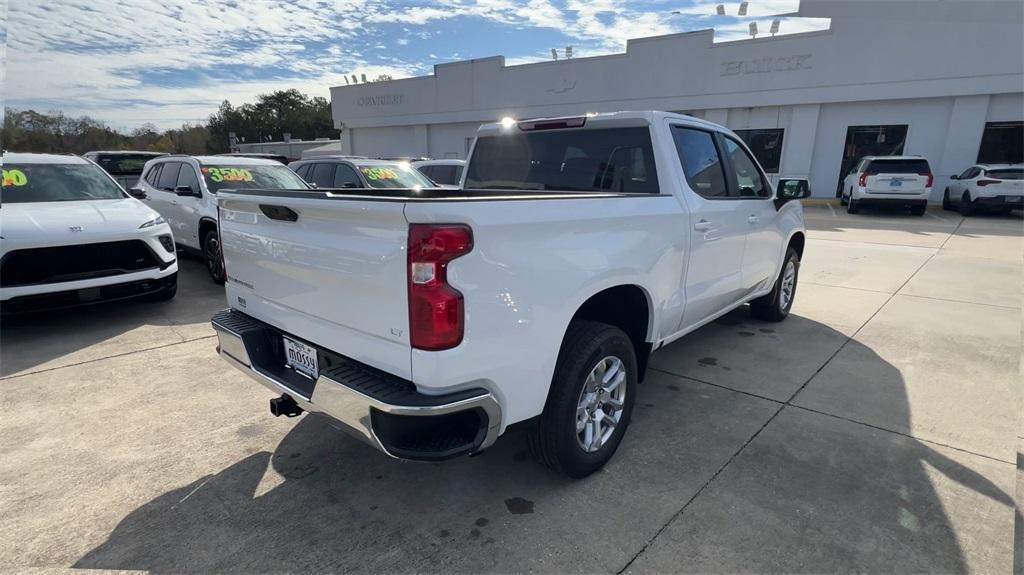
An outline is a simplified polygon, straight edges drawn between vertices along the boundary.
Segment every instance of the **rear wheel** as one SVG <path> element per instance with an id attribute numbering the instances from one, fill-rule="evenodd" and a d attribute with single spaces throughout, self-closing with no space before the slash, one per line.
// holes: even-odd
<path id="1" fill-rule="evenodd" d="M 944 192 L 942 203 L 942 209 L 949 211 L 953 210 L 953 206 L 949 198 L 949 189 L 947 188 Z"/>
<path id="2" fill-rule="evenodd" d="M 976 211 L 974 203 L 971 199 L 969 192 L 965 191 L 962 196 L 959 207 L 959 211 L 962 216 L 969 216 L 974 215 L 975 211 Z"/>
<path id="3" fill-rule="evenodd" d="M 562 472 L 574 478 L 583 478 L 597 471 L 611 459 L 621 441 L 630 420 L 638 377 L 634 347 L 628 336 L 616 326 L 580 320 L 570 325 L 561 349 L 544 411 L 528 435 L 528 447 L 534 458 L 554 470 Z"/>
<path id="4" fill-rule="evenodd" d="M 844 206 L 848 205 L 848 199 L 846 195 L 842 194 L 840 196 L 840 205 Z M 851 192 L 851 196 L 852 198 L 852 194 Z"/>
<path id="5" fill-rule="evenodd" d="M 927 206 L 926 202 L 921 204 L 911 206 L 910 211 L 912 215 L 918 216 L 922 216 L 926 213 Z"/>
<path id="6" fill-rule="evenodd" d="M 851 192 L 851 194 L 848 200 L 847 207 L 847 213 L 851 214 L 855 214 L 859 212 L 860 208 L 859 203 L 854 197 Z"/>
<path id="7" fill-rule="evenodd" d="M 206 233 L 203 240 L 203 254 L 209 275 L 214 282 L 218 284 L 225 283 L 223 261 L 221 255 L 221 248 L 218 235 L 214 229 Z"/>
<path id="8" fill-rule="evenodd" d="M 788 316 L 794 301 L 800 263 L 799 256 L 793 248 L 788 248 L 779 276 L 772 291 L 768 294 L 750 302 L 751 313 L 755 317 L 762 320 L 776 322 L 782 321 Z"/>

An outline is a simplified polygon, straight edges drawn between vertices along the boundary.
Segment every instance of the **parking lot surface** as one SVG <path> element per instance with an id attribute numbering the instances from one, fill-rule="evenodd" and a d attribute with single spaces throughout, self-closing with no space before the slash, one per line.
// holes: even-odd
<path id="1" fill-rule="evenodd" d="M 583 481 L 572 481 L 529 461 L 523 436 L 511 433 L 482 455 L 439 464 L 405 463 L 386 458 L 315 417 L 273 418 L 267 408 L 271 394 L 217 357 L 209 316 L 225 306 L 223 290 L 209 281 L 200 262 L 182 256 L 178 297 L 168 303 L 125 303 L 4 321 L 0 335 L 0 459 L 0 564 L 6 570 L 61 568 L 147 570 L 161 572 L 684 572 L 1021 572 L 1024 536 L 1014 494 L 1022 495 L 1021 434 L 1022 219 L 1018 216 L 967 218 L 933 209 L 923 217 L 870 212 L 851 217 L 832 204 L 806 207 L 809 231 L 794 311 L 783 324 L 758 323 L 744 307 L 656 353 L 638 398 L 632 424 L 617 455 L 603 471 Z"/>

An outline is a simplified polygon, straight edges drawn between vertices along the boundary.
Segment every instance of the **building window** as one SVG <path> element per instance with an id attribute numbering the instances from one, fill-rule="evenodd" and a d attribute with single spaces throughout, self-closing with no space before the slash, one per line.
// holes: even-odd
<path id="1" fill-rule="evenodd" d="M 784 133 L 784 129 L 750 129 L 748 130 L 735 130 L 736 134 L 744 141 L 766 173 L 778 174 L 780 165 Z"/>
<path id="2" fill-rule="evenodd" d="M 1024 122 L 992 122 L 985 125 L 980 147 L 977 158 L 977 163 L 983 164 L 996 163 L 1024 163 L 1024 141 Z"/>

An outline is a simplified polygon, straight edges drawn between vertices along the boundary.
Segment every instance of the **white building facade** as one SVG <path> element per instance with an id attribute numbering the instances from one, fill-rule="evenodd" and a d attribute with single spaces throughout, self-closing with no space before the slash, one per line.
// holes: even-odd
<path id="1" fill-rule="evenodd" d="M 829 30 L 715 44 L 713 30 L 630 40 L 625 53 L 505 67 L 503 56 L 436 65 L 431 76 L 331 88 L 333 115 L 344 153 L 372 156 L 424 156 L 436 158 L 465 158 L 479 124 L 501 119 L 581 115 L 588 112 L 655 109 L 685 113 L 725 125 L 745 139 L 770 175 L 809 178 L 814 197 L 835 197 L 839 179 L 860 156 L 898 154 L 926 156 L 936 177 L 932 199 L 939 199 L 950 174 L 958 174 L 975 162 L 1020 162 L 1024 123 L 1024 3 L 1017 1 L 919 1 L 803 0 L 796 16 L 831 18 Z"/>

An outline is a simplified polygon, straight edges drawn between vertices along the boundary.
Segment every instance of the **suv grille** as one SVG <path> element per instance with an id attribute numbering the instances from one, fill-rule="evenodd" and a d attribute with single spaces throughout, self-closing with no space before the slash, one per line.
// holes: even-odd
<path id="1" fill-rule="evenodd" d="M 0 265 L 0 287 L 6 287 L 63 282 L 125 274 L 156 267 L 161 264 L 142 240 L 122 241 L 16 250 L 5 255 Z"/>

